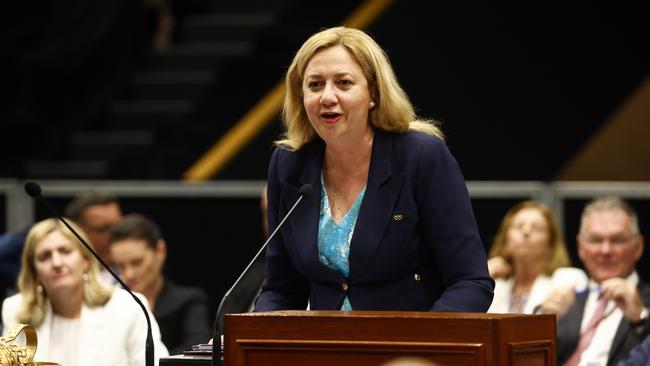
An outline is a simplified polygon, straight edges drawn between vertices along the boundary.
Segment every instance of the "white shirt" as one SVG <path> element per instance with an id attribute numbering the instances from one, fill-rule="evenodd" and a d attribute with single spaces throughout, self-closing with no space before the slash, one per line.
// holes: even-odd
<path id="1" fill-rule="evenodd" d="M 515 282 L 514 275 L 506 279 L 496 279 L 495 284 L 493 300 L 490 307 L 487 312 L 490 313 L 509 313 L 512 292 Z M 532 286 L 522 313 L 528 314 L 532 314 L 536 306 L 541 304 L 549 293 L 555 287 L 550 277 L 543 275 L 538 275 Z"/>
<path id="2" fill-rule="evenodd" d="M 69 360 L 77 359 L 76 365 L 109 366 L 141 366 L 145 364 L 145 342 L 147 330 L 147 323 L 143 311 L 125 290 L 115 289 L 109 301 L 104 306 L 89 307 L 83 303 L 78 327 L 69 324 L 62 325 L 61 319 L 55 321 L 51 306 L 48 301 L 43 322 L 36 328 L 38 343 L 35 360 L 42 361 L 58 362 L 65 366 L 66 364 L 55 358 L 63 352 L 70 352 L 64 359 Z M 17 323 L 16 315 L 22 303 L 22 295 L 19 293 L 4 300 L 2 311 L 2 319 L 9 328 Z M 159 328 L 154 316 L 148 312 L 151 323 L 156 365 L 160 357 L 168 356 L 168 351 L 162 342 Z M 136 293 L 142 303 L 148 308 L 148 301 L 140 294 Z M 73 345 L 68 344 L 74 339 Z M 59 348 L 66 347 L 68 351 Z"/>
<path id="3" fill-rule="evenodd" d="M 62 366 L 81 366 L 78 362 L 77 351 L 79 346 L 78 338 L 81 328 L 81 323 L 80 318 L 72 319 L 66 318 L 56 314 L 52 314 L 50 327 L 51 331 L 50 336 L 50 352 L 49 359 L 56 360 Z"/>
<path id="4" fill-rule="evenodd" d="M 614 301 L 610 300 L 605 310 L 605 314 L 610 314 L 600 322 L 596 329 L 593 339 L 582 354 L 579 366 L 606 366 L 610 350 L 615 335 L 623 316 L 622 310 L 615 305 Z M 581 325 L 581 332 L 584 331 L 594 312 L 597 304 L 600 291 L 590 291 L 586 303 L 583 317 Z M 636 286 L 639 280 L 638 274 L 634 272 L 625 279 Z M 597 283 L 590 281 L 589 288 L 592 289 L 600 287 Z"/>

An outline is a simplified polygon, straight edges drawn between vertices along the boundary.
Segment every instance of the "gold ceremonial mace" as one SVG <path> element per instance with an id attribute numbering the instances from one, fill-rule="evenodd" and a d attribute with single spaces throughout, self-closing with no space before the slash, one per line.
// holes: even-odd
<path id="1" fill-rule="evenodd" d="M 37 336 L 34 327 L 26 324 L 17 324 L 8 331 L 4 336 L 0 337 L 0 366 L 43 366 L 47 365 L 54 366 L 60 366 L 58 363 L 33 361 L 37 346 Z"/>

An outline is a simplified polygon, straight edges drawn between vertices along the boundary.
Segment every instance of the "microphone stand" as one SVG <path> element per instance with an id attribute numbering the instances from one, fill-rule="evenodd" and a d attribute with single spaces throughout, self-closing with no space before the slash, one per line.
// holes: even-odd
<path id="1" fill-rule="evenodd" d="M 299 190 L 300 195 L 294 204 L 274 230 L 263 244 L 254 257 L 222 299 L 218 308 L 215 323 L 212 343 L 212 362 L 213 366 L 219 365 L 222 344 L 221 343 L 221 337 L 223 333 L 223 323 L 225 313 L 240 312 L 248 307 L 249 303 L 244 304 L 241 302 L 253 297 L 256 293 L 259 285 L 265 277 L 264 269 L 265 259 L 265 251 L 268 244 L 273 238 L 288 218 L 304 197 L 308 196 L 312 190 L 311 184 L 304 184 Z"/>

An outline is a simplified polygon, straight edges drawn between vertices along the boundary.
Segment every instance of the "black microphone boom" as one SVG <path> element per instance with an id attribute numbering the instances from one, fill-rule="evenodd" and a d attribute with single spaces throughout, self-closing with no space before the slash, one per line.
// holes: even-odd
<path id="1" fill-rule="evenodd" d="M 266 246 L 279 230 L 287 219 L 302 200 L 311 194 L 313 187 L 309 184 L 303 184 L 299 190 L 299 197 L 291 208 L 267 239 L 249 264 L 221 300 L 217 313 L 213 337 L 213 365 L 218 365 L 220 357 L 220 348 L 221 344 L 220 340 L 223 330 L 223 321 L 225 313 L 233 313 L 244 312 L 248 307 L 252 298 L 256 295 L 260 284 L 264 278 L 265 255 Z"/>
<path id="2" fill-rule="evenodd" d="M 147 322 L 147 336 L 145 346 L 145 366 L 154 366 L 154 348 L 151 323 L 147 309 L 142 302 L 119 277 L 104 261 L 94 250 L 69 224 L 41 195 L 42 190 L 39 184 L 33 181 L 29 181 L 24 184 L 25 192 L 31 197 L 40 201 L 52 215 L 59 219 L 79 240 L 87 249 L 101 264 L 133 298 L 143 311 Z"/>

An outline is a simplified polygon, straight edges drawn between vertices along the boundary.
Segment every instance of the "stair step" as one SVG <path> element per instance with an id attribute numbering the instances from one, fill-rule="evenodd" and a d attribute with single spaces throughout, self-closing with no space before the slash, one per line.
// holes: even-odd
<path id="1" fill-rule="evenodd" d="M 277 16 L 272 13 L 221 13 L 217 14 L 198 15 L 190 17 L 186 20 L 184 30 L 184 38 L 196 41 L 249 41 L 254 39 L 265 28 L 273 26 L 277 24 Z"/>
<path id="2" fill-rule="evenodd" d="M 71 131 L 70 140 L 70 144 L 77 146 L 84 146 L 88 145 L 101 147 L 102 146 L 147 146 L 152 144 L 155 140 L 155 134 L 149 130 L 121 130 L 87 131 L 78 130 L 76 131 Z"/>
<path id="3" fill-rule="evenodd" d="M 168 70 L 164 71 L 154 71 L 138 72 L 134 77 L 131 88 L 128 94 L 123 97 L 133 100 L 159 100 L 190 99 L 195 100 L 200 97 L 207 87 L 213 83 L 215 78 L 215 72 L 211 70 L 200 70 L 196 71 L 180 70 Z"/>
<path id="4" fill-rule="evenodd" d="M 249 12 L 251 8 L 261 12 L 279 12 L 296 2 L 295 0 L 247 0 L 243 1 L 215 1 L 213 7 L 213 12 L 218 13 L 236 13 Z"/>
<path id="5" fill-rule="evenodd" d="M 33 161 L 26 161 L 24 165 L 24 172 L 25 176 L 36 178 L 69 179 L 79 179 L 102 178 L 107 177 L 110 167 L 109 161 L 103 160 L 75 160 L 57 161 L 35 160 Z"/>
<path id="6" fill-rule="evenodd" d="M 168 69 L 179 70 L 214 69 L 219 66 L 220 62 L 231 57 L 239 57 L 249 55 L 253 52 L 254 47 L 254 43 L 241 41 L 237 42 L 191 42 L 174 44 L 170 48 L 155 54 L 152 63 L 154 69 L 170 70 Z"/>
<path id="7" fill-rule="evenodd" d="M 180 124 L 186 122 L 194 107 L 194 101 L 190 100 L 124 100 L 111 103 L 108 115 L 108 123 L 113 128 L 159 128 L 171 124 Z"/>

